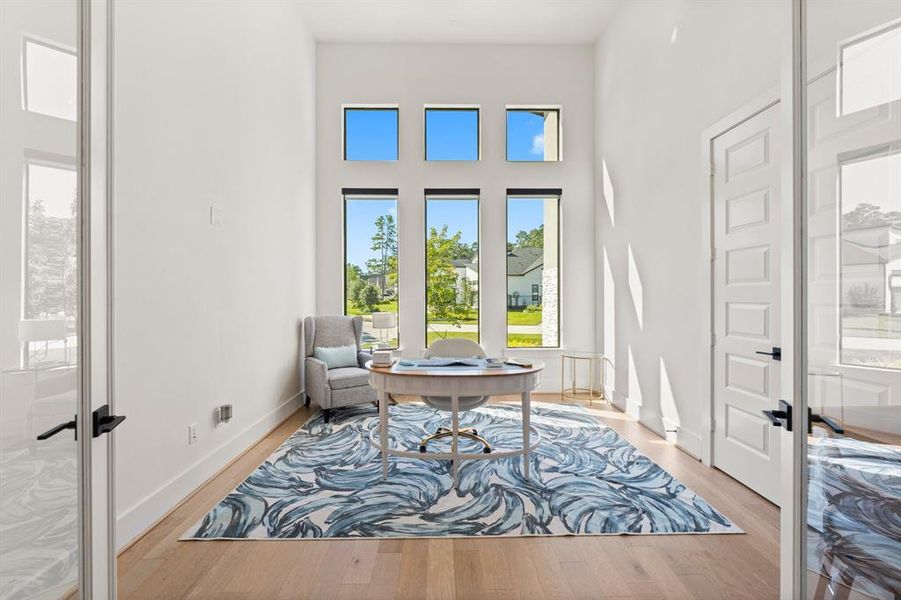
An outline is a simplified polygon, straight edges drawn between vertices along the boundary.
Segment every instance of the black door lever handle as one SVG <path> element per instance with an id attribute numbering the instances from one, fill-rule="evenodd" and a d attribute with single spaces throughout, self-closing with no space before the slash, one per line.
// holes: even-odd
<path id="1" fill-rule="evenodd" d="M 765 355 L 770 356 L 776 361 L 781 361 L 782 356 L 782 352 L 781 347 L 773 347 L 771 352 L 757 351 L 756 354 L 761 355 Z"/>
<path id="2" fill-rule="evenodd" d="M 837 434 L 844 434 L 844 428 L 833 420 L 831 418 L 809 412 L 809 433 L 812 433 L 812 423 L 821 423 Z"/>
<path id="3" fill-rule="evenodd" d="M 42 441 L 46 440 L 63 431 L 69 429 L 76 429 L 76 420 L 73 420 L 66 422 L 60 424 L 41 434 L 37 436 L 37 440 Z"/>

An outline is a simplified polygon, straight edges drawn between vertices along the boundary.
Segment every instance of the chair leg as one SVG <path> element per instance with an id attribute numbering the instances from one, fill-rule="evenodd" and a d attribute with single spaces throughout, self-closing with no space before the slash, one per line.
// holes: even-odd
<path id="1" fill-rule="evenodd" d="M 491 445 L 484 437 L 480 436 L 475 428 L 463 428 L 458 431 L 459 437 L 476 441 L 482 444 L 484 453 L 491 453 Z M 431 441 L 452 436 L 452 432 L 449 428 L 439 427 L 435 433 L 425 437 L 420 441 L 419 451 L 423 453 L 426 452 L 426 445 Z"/>
<path id="2" fill-rule="evenodd" d="M 309 394 L 304 393 L 304 406 L 307 407 L 310 405 L 310 398 Z"/>
<path id="3" fill-rule="evenodd" d="M 330 415 L 331 409 L 323 409 L 323 419 L 325 423 L 329 423 L 330 421 Z"/>

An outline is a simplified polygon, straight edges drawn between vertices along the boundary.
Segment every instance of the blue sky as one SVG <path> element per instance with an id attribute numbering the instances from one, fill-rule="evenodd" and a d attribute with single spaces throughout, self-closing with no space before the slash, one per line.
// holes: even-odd
<path id="1" fill-rule="evenodd" d="M 428 160 L 478 160 L 479 156 L 478 147 L 478 110 L 453 110 L 427 109 L 426 114 L 426 156 Z"/>
<path id="2" fill-rule="evenodd" d="M 544 217 L 544 198 L 516 198 L 510 197 L 507 209 L 507 241 L 515 241 L 517 231 L 528 231 L 537 228 L 543 223 Z"/>
<path id="3" fill-rule="evenodd" d="M 513 161 L 544 161 L 544 116 L 523 110 L 507 111 L 507 159 Z"/>
<path id="4" fill-rule="evenodd" d="M 345 156 L 347 160 L 396 160 L 398 156 L 398 113 L 396 109 L 345 109 Z"/>
<path id="5" fill-rule="evenodd" d="M 365 264 L 367 260 L 376 257 L 376 253 L 371 250 L 371 239 L 376 230 L 375 221 L 380 216 L 392 214 L 397 222 L 396 200 L 392 199 L 377 198 L 379 199 L 354 199 L 346 201 L 346 258 L 348 262 L 358 265 L 366 272 Z"/>
<path id="6" fill-rule="evenodd" d="M 474 199 L 442 199 L 430 198 L 427 203 L 427 231 L 434 227 L 438 229 L 448 224 L 448 235 L 452 236 L 458 231 L 462 232 L 461 242 L 470 244 L 478 240 L 478 201 Z"/>

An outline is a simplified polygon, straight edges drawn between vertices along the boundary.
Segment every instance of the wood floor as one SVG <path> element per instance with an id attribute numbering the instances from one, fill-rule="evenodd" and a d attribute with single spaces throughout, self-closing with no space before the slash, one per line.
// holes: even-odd
<path id="1" fill-rule="evenodd" d="M 237 485 L 310 416 L 304 408 L 206 484 L 118 558 L 119 598 L 190 599 L 458 599 L 481 598 L 496 600 L 519 598 L 542 599 L 761 599 L 778 597 L 778 508 L 719 471 L 704 466 L 613 408 L 597 408 L 593 411 L 631 443 L 733 520 L 748 535 L 677 535 L 476 539 L 255 541 L 178 541 L 178 537 Z M 555 401 L 559 396 L 537 394 L 535 400 Z"/>

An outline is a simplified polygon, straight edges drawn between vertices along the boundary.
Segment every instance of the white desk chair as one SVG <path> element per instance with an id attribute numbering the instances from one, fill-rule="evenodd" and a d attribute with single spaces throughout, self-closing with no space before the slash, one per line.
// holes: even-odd
<path id="1" fill-rule="evenodd" d="M 485 358 L 486 354 L 478 343 L 464 338 L 446 338 L 434 341 L 425 352 L 424 358 L 470 358 L 474 357 Z M 470 397 L 459 397 L 458 402 L 460 411 L 471 410 L 479 407 L 487 402 L 491 396 L 474 396 Z M 435 409 L 447 412 L 452 412 L 452 399 L 448 397 L 423 396 L 424 402 Z M 488 441 L 483 437 L 479 435 L 477 430 L 473 428 L 463 428 L 458 431 L 459 437 L 474 440 L 482 444 L 484 453 L 491 453 L 491 447 Z M 422 439 L 419 448 L 419 452 L 426 452 L 428 442 L 438 439 L 452 436 L 452 432 L 449 428 L 439 427 L 436 432 Z"/>

